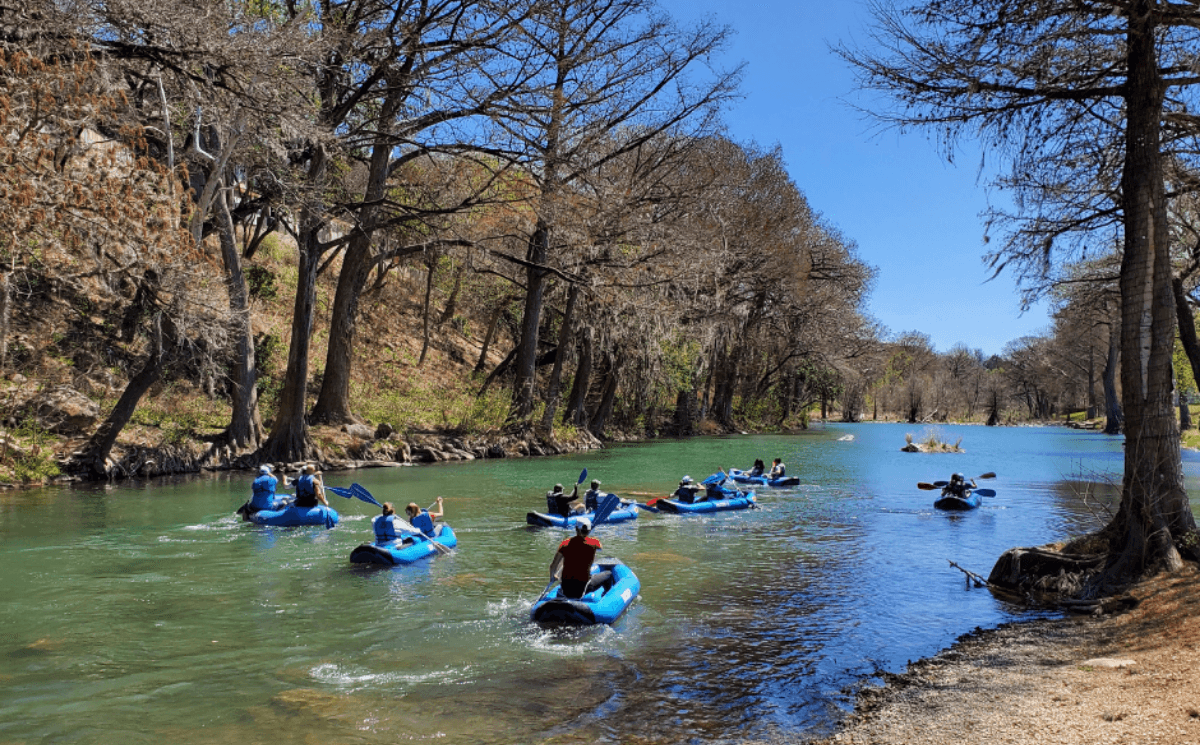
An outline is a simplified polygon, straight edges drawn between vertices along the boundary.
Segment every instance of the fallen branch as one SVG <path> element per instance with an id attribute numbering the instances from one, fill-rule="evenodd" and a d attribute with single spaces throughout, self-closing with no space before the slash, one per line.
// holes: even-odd
<path id="1" fill-rule="evenodd" d="M 950 566 L 958 569 L 966 575 L 968 583 L 973 580 L 975 584 L 975 587 L 984 587 L 988 586 L 987 580 L 981 576 L 962 567 L 952 560 L 948 560 Z"/>

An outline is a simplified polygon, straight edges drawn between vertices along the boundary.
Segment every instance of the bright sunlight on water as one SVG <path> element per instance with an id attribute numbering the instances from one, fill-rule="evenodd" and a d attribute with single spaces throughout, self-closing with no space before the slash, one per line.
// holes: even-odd
<path id="1" fill-rule="evenodd" d="M 962 439 L 962 454 L 901 454 L 905 433 L 926 434 L 920 425 L 829 425 L 798 436 L 749 436 L 649 443 L 572 456 L 332 473 L 327 484 L 362 483 L 382 501 L 430 503 L 441 494 L 460 545 L 453 555 L 394 569 L 349 564 L 350 551 L 370 536 L 371 505 L 330 496 L 343 519 L 337 528 L 261 528 L 237 521 L 232 511 L 248 497 L 249 473 L 90 489 L 49 489 L 0 495 L 0 627 L 0 741 L 111 744 L 443 741 L 469 743 L 594 741 L 715 742 L 782 732 L 827 732 L 863 680 L 944 648 L 966 631 L 1032 616 L 972 587 L 948 560 L 985 576 L 1004 549 L 1078 535 L 1101 524 L 1116 500 L 1122 464 L 1121 439 L 1058 428 L 939 427 L 941 440 Z M 696 478 L 780 456 L 803 484 L 795 488 L 759 491 L 761 509 L 696 517 L 645 513 L 632 523 L 600 526 L 593 534 L 641 578 L 642 595 L 613 627 L 546 631 L 528 623 L 529 608 L 548 582 L 547 566 L 565 531 L 525 527 L 524 514 L 545 508 L 542 495 L 554 482 L 572 483 L 583 467 L 610 491 L 666 495 L 684 473 Z M 947 478 L 955 470 L 971 476 L 995 470 L 997 495 L 970 513 L 940 513 L 915 482 Z M 1184 468 L 1194 494 L 1198 457 L 1187 453 Z"/>

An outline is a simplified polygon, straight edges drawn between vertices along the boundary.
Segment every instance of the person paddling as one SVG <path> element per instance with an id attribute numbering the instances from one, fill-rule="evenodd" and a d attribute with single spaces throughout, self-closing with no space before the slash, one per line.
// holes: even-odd
<path id="1" fill-rule="evenodd" d="M 769 479 L 776 479 L 783 478 L 786 474 L 786 467 L 782 462 L 780 458 L 775 458 L 773 461 L 773 465 L 769 475 Z"/>
<path id="2" fill-rule="evenodd" d="M 561 543 L 551 564 L 551 576 L 557 575 L 560 566 L 562 595 L 567 598 L 574 599 L 582 598 L 588 591 L 605 583 L 611 578 L 611 572 L 606 571 L 591 575 L 591 568 L 597 553 L 603 546 L 597 539 L 588 536 L 592 526 L 588 518 L 582 517 L 577 520 L 575 527 L 576 535 Z"/>
<path id="3" fill-rule="evenodd" d="M 438 496 L 436 502 L 438 508 L 436 512 L 421 509 L 416 503 L 409 503 L 406 508 L 406 514 L 410 523 L 428 537 L 435 537 L 436 532 L 434 524 L 434 520 L 442 517 L 444 513 L 443 498 Z"/>
<path id="4" fill-rule="evenodd" d="M 584 499 L 584 512 L 594 513 L 598 509 L 599 501 L 606 494 L 600 490 L 601 481 L 595 479 L 591 481 L 589 490 L 585 492 Z"/>
<path id="5" fill-rule="evenodd" d="M 966 481 L 963 473 L 954 473 L 951 478 L 948 484 L 942 489 L 941 496 L 951 495 L 960 498 L 965 498 L 968 491 L 977 487 L 976 483 L 973 478 L 968 485 Z"/>
<path id="6" fill-rule="evenodd" d="M 279 509 L 287 503 L 283 499 L 277 499 L 276 490 L 278 480 L 273 474 L 272 466 L 263 464 L 259 470 L 259 475 L 252 483 L 252 497 L 245 507 L 246 511 L 250 514 L 263 510 L 272 510 Z"/>
<path id="7" fill-rule="evenodd" d="M 401 531 L 397 524 L 397 517 L 395 514 L 393 506 L 389 501 L 382 504 L 382 514 L 373 518 L 372 523 L 377 543 L 398 540 L 401 536 Z"/>
<path id="8" fill-rule="evenodd" d="M 756 459 L 752 468 L 748 471 L 746 475 L 753 477 L 763 476 L 762 475 L 765 469 L 765 465 L 762 459 Z"/>
<path id="9" fill-rule="evenodd" d="M 697 495 L 701 487 L 692 480 L 690 476 L 685 475 L 681 480 L 678 488 L 671 496 L 678 501 L 687 504 L 691 504 L 697 501 Z"/>
<path id="10" fill-rule="evenodd" d="M 301 508 L 310 508 L 318 506 L 318 503 L 327 507 L 330 506 L 324 494 L 323 482 L 319 473 L 313 463 L 308 463 L 304 468 L 303 473 L 296 479 L 296 497 L 295 506 Z"/>
<path id="11" fill-rule="evenodd" d="M 547 508 L 550 514 L 568 517 L 574 512 L 584 512 L 582 505 L 571 505 L 573 501 L 577 499 L 578 484 L 576 484 L 571 493 L 566 495 L 563 490 L 563 485 L 559 483 L 554 485 L 552 490 L 546 493 Z"/>

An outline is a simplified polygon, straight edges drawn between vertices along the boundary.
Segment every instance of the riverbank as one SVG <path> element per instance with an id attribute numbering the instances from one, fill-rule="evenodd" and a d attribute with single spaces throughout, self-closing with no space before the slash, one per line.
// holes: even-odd
<path id="1" fill-rule="evenodd" d="M 904 674 L 886 676 L 885 687 L 865 687 L 837 733 L 821 740 L 799 740 L 810 745 L 977 745 L 1093 745 L 1097 743 L 1200 744 L 1200 571 L 1191 566 L 1178 575 L 1160 576 L 1130 590 L 1138 605 L 1126 611 L 1109 615 L 1009 624 L 999 628 L 970 634 L 939 655 L 911 663 Z"/>

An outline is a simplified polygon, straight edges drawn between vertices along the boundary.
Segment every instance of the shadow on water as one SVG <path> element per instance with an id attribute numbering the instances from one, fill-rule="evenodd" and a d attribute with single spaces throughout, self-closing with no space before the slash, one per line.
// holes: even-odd
<path id="1" fill-rule="evenodd" d="M 0 739 L 111 744 L 305 741 L 384 743 L 418 738 L 468 743 L 559 742 L 704 742 L 827 731 L 848 706 L 859 683 L 938 651 L 974 628 L 1031 616 L 970 585 L 950 561 L 985 576 L 1005 548 L 1054 541 L 1094 529 L 1117 503 L 1121 464 L 1120 440 L 1058 428 L 941 427 L 943 439 L 963 438 L 965 453 L 916 455 L 898 452 L 908 428 L 902 425 L 827 426 L 796 436 L 751 436 L 640 444 L 571 456 L 330 474 L 328 483 L 360 482 L 381 499 L 428 504 L 441 494 L 461 544 L 454 554 L 405 567 L 365 567 L 348 562 L 350 551 L 369 538 L 374 507 L 353 501 L 334 503 L 343 519 L 336 529 L 267 529 L 241 523 L 231 513 L 247 494 L 250 474 L 109 488 L 0 495 L 0 591 L 9 601 L 0 607 Z M 694 477 L 781 456 L 802 485 L 758 492 L 761 509 L 704 516 L 642 515 L 633 522 L 598 527 L 593 535 L 640 576 L 642 595 L 612 627 L 544 630 L 528 622 L 530 606 L 546 585 L 549 560 L 567 530 L 527 528 L 524 513 L 544 507 L 544 492 L 556 482 L 573 483 L 582 467 L 616 493 L 667 494 L 684 474 Z M 997 470 L 996 497 L 967 513 L 939 513 L 916 482 L 943 479 L 956 470 L 971 475 Z M 1195 486 L 1200 461 L 1184 461 L 1189 486 Z"/>

